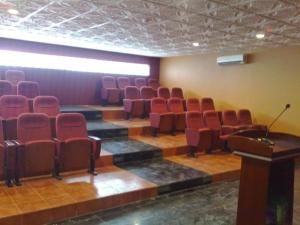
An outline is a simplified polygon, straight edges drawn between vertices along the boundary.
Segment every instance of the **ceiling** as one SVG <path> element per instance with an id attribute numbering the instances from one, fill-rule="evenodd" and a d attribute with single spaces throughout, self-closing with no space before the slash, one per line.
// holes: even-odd
<path id="1" fill-rule="evenodd" d="M 222 54 L 233 52 L 249 52 L 264 48 L 270 48 L 291 45 L 300 45 L 300 0 L 6 0 L 0 0 L 0 36 L 5 37 L 51 43 L 75 46 L 159 57 L 199 54 L 216 52 Z M 12 15 L 7 12 L 7 6 L 19 10 L 19 15 Z M 258 32 L 264 32 L 266 37 L 259 41 L 255 36 Z M 198 47 L 193 47 L 192 42 L 200 42 Z"/>

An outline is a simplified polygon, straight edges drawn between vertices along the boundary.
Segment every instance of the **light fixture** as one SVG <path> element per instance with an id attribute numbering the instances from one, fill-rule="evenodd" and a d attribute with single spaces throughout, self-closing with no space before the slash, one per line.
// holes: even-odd
<path id="1" fill-rule="evenodd" d="M 18 15 L 19 13 L 19 11 L 15 9 L 11 8 L 7 10 L 8 13 L 14 15 Z"/>
<path id="2" fill-rule="evenodd" d="M 194 47 L 198 47 L 199 45 L 199 43 L 198 42 L 194 42 L 193 45 Z"/>
<path id="3" fill-rule="evenodd" d="M 265 36 L 265 34 L 263 33 L 257 33 L 256 36 L 257 39 L 263 39 Z"/>

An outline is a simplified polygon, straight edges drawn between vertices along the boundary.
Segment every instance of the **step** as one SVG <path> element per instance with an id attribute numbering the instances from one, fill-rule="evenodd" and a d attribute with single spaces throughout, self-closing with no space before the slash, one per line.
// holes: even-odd
<path id="1" fill-rule="evenodd" d="M 115 124 L 104 121 L 98 120 L 90 120 L 88 121 L 87 122 L 87 126 L 88 134 L 94 136 L 104 139 L 116 137 L 121 137 L 128 136 L 128 129 L 124 127 L 116 125 Z"/>
<path id="2" fill-rule="evenodd" d="M 111 153 L 113 159 L 113 163 L 116 164 L 126 162 L 134 161 L 138 161 L 148 159 L 157 158 L 157 157 L 161 158 L 163 154 L 161 149 L 155 146 L 127 137 L 117 137 L 119 138 L 115 138 L 104 140 L 103 139 L 102 146 L 102 150 Z"/>
<path id="3" fill-rule="evenodd" d="M 87 121 L 88 120 L 102 120 L 102 112 L 86 105 L 62 105 L 60 108 L 60 112 L 65 113 L 80 113 L 84 115 Z"/>

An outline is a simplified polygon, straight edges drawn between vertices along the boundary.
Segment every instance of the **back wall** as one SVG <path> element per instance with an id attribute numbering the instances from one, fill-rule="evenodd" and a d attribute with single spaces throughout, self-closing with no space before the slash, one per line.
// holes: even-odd
<path id="1" fill-rule="evenodd" d="M 226 65 L 220 66 L 216 64 L 217 54 L 176 57 L 165 58 L 161 59 L 160 72 L 160 81 L 164 86 L 171 87 L 179 86 L 183 88 L 186 97 L 213 97 L 217 110 L 246 108 L 250 109 L 255 122 L 260 123 L 269 124 L 285 106 L 286 103 L 290 103 L 291 107 L 288 112 L 280 118 L 278 122 L 273 126 L 272 131 L 278 131 L 289 132 L 300 136 L 300 47 L 286 47 L 256 52 L 249 55 L 249 63 L 244 65 Z"/>

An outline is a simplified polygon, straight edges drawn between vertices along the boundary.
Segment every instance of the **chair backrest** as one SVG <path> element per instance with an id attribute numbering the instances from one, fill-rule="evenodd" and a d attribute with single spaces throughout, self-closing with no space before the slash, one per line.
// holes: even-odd
<path id="1" fill-rule="evenodd" d="M 0 96 L 5 95 L 12 95 L 13 93 L 13 87 L 11 82 L 4 80 L 0 80 Z"/>
<path id="2" fill-rule="evenodd" d="M 2 117 L 4 119 L 15 118 L 19 116 L 20 114 L 29 112 L 29 105 L 28 100 L 27 98 L 23 96 L 9 95 L 5 95 L 1 97 L 0 98 L 0 117 Z"/>
<path id="3" fill-rule="evenodd" d="M 175 87 L 171 89 L 171 97 L 175 97 L 179 98 L 184 99 L 182 88 L 176 87 Z"/>
<path id="4" fill-rule="evenodd" d="M 158 97 L 160 97 L 166 99 L 166 100 L 170 98 L 170 92 L 168 88 L 164 87 L 159 87 L 157 91 Z"/>
<path id="5" fill-rule="evenodd" d="M 123 89 L 125 89 L 125 87 L 130 86 L 130 79 L 127 77 L 119 77 L 118 76 L 117 81 L 118 88 Z"/>
<path id="6" fill-rule="evenodd" d="M 63 141 L 70 138 L 87 138 L 88 136 L 86 125 L 86 121 L 84 117 L 81 113 L 62 113 L 57 116 L 56 121 L 56 136 L 59 140 Z"/>
<path id="7" fill-rule="evenodd" d="M 190 112 L 186 112 L 186 124 L 187 128 L 192 129 L 196 129 L 204 128 L 205 126 L 204 120 L 203 118 L 203 114 L 199 111 L 188 111 Z"/>
<path id="8" fill-rule="evenodd" d="M 246 109 L 240 109 L 238 112 L 237 116 L 238 118 L 239 123 L 245 125 L 252 125 L 252 123 L 253 123 L 251 114 L 250 110 Z"/>
<path id="9" fill-rule="evenodd" d="M 51 130 L 50 121 L 47 115 L 42 113 L 23 113 L 25 114 L 21 114 L 18 118 L 17 125 L 17 138 L 20 142 L 25 143 L 30 141 L 47 140 L 51 140 Z"/>
<path id="10" fill-rule="evenodd" d="M 214 111 L 205 111 L 204 113 L 203 111 L 203 116 L 206 126 L 211 129 L 219 129 L 221 128 L 221 124 L 219 118 L 218 113 Z"/>
<path id="11" fill-rule="evenodd" d="M 9 81 L 14 85 L 16 85 L 21 81 L 25 81 L 25 73 L 23 71 L 17 70 L 7 70 L 5 73 L 5 79 Z"/>
<path id="12" fill-rule="evenodd" d="M 213 110 L 215 110 L 214 103 L 213 99 L 211 98 L 202 98 L 201 101 L 200 107 L 202 112 Z"/>
<path id="13" fill-rule="evenodd" d="M 168 112 L 166 101 L 165 99 L 161 98 L 157 97 L 159 98 L 152 98 L 151 101 L 151 112 L 154 113 L 164 113 Z"/>
<path id="14" fill-rule="evenodd" d="M 155 91 L 156 90 L 158 89 L 160 85 L 158 80 L 157 79 L 149 78 L 148 81 L 148 86 L 152 87 Z"/>
<path id="15" fill-rule="evenodd" d="M 140 93 L 139 89 L 135 86 L 127 86 L 125 89 L 125 99 L 140 99 L 141 97 L 140 98 Z"/>
<path id="16" fill-rule="evenodd" d="M 222 113 L 222 121 L 224 125 L 236 126 L 239 125 L 239 124 L 236 112 L 233 110 L 224 110 Z"/>
<path id="17" fill-rule="evenodd" d="M 22 95 L 28 98 L 33 98 L 37 96 L 39 96 L 40 93 L 39 88 L 39 84 L 37 82 L 29 81 L 20 81 L 17 86 L 17 93 L 18 95 Z"/>
<path id="18" fill-rule="evenodd" d="M 146 86 L 146 82 L 145 78 L 135 78 L 135 85 L 137 88 L 141 88 L 142 86 Z"/>
<path id="19" fill-rule="evenodd" d="M 60 111 L 59 104 L 59 102 L 57 98 L 53 96 L 38 96 L 34 98 L 33 105 L 33 111 L 36 113 L 44 113 L 48 115 L 49 116 L 54 117 L 58 115 Z"/>
<path id="20" fill-rule="evenodd" d="M 105 88 L 116 88 L 116 81 L 114 77 L 110 76 L 106 76 L 102 77 L 102 87 Z"/>
<path id="21" fill-rule="evenodd" d="M 144 99 L 151 99 L 155 97 L 155 92 L 152 87 L 146 86 L 142 86 L 140 89 L 141 98 Z"/>
<path id="22" fill-rule="evenodd" d="M 199 111 L 200 113 L 201 109 L 200 106 L 200 102 L 198 98 L 190 98 L 188 99 L 187 100 L 187 111 Z"/>
<path id="23" fill-rule="evenodd" d="M 168 107 L 169 111 L 176 113 L 179 113 L 184 112 L 183 100 L 180 98 L 171 98 L 169 99 L 168 100 Z"/>

